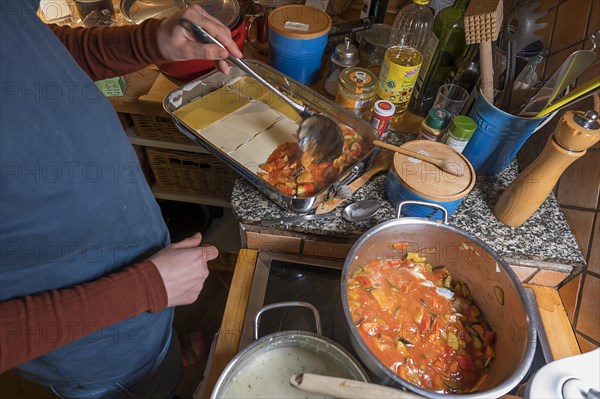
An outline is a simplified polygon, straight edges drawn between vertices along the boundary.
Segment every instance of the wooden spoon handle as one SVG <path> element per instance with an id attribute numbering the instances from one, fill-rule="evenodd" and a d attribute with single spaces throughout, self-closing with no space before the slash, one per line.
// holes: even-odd
<path id="1" fill-rule="evenodd" d="M 409 399 L 422 398 L 421 396 L 408 392 L 375 384 L 358 381 L 307 373 L 302 374 L 296 374 L 291 377 L 290 384 L 294 387 L 303 391 L 337 398 L 356 399 L 372 398 L 377 399 Z"/>
<path id="2" fill-rule="evenodd" d="M 443 160 L 431 157 L 396 146 L 379 140 L 373 140 L 373 144 L 379 147 L 385 148 L 417 159 L 433 164 L 437 166 L 441 164 Z"/>
<path id="3" fill-rule="evenodd" d="M 434 165 L 440 169 L 446 172 L 456 176 L 463 176 L 463 171 L 458 168 L 454 168 L 445 160 L 423 155 L 419 153 L 408 150 L 385 142 L 378 140 L 374 140 L 373 145 L 394 151 Z"/>

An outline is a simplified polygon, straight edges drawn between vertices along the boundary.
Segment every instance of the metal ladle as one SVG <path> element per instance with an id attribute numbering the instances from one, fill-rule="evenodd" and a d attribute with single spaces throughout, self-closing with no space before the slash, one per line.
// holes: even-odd
<path id="1" fill-rule="evenodd" d="M 340 127 L 337 123 L 327 116 L 317 114 L 305 107 L 293 101 L 259 75 L 240 59 L 229 54 L 227 60 L 271 90 L 298 112 L 302 120 L 299 126 L 298 133 L 298 142 L 301 153 L 310 155 L 312 165 L 335 160 L 342 154 L 344 141 L 344 137 Z M 199 26 L 185 18 L 180 18 L 179 21 L 182 26 L 189 31 L 200 41 L 207 44 L 215 44 L 226 50 L 223 44 Z"/>
<path id="2" fill-rule="evenodd" d="M 379 210 L 380 206 L 378 200 L 372 199 L 358 201 L 345 207 L 342 213 L 342 217 L 346 220 L 352 222 L 364 220 L 369 218 L 375 214 Z M 260 222 L 262 226 L 285 225 L 290 223 L 331 218 L 339 215 L 333 210 L 332 212 L 321 214 L 316 214 L 270 219 L 264 219 Z"/>

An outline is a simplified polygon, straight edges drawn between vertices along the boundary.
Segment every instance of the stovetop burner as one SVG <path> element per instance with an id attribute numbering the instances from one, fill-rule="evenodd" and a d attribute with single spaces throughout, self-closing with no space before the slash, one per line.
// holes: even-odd
<path id="1" fill-rule="evenodd" d="M 350 342 L 340 299 L 340 281 L 343 262 L 263 252 L 259 255 L 241 337 L 240 350 L 253 342 L 254 315 L 263 305 L 287 301 L 302 301 L 310 303 L 319 309 L 323 335 L 339 343 L 357 358 Z M 315 331 L 315 321 L 311 311 L 305 308 L 295 307 L 292 308 L 275 309 L 263 314 L 260 322 L 259 337 L 280 331 L 295 330 Z M 538 342 L 530 370 L 521 383 L 510 394 L 518 394 L 532 374 L 552 360 L 548 343 L 539 314 L 537 314 L 538 334 Z M 535 302 L 534 292 L 526 288 L 527 300 Z"/>

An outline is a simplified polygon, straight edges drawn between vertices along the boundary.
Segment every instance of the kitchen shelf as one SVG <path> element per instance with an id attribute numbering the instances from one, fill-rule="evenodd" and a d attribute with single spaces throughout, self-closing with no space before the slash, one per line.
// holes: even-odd
<path id="1" fill-rule="evenodd" d="M 183 151 L 196 153 L 209 154 L 209 152 L 200 145 L 195 143 L 190 140 L 190 144 L 184 144 L 151 139 L 143 138 L 136 134 L 134 130 L 130 127 L 125 128 L 125 132 L 128 138 L 132 144 L 141 146 L 167 149 Z"/>
<path id="2" fill-rule="evenodd" d="M 204 196 L 192 195 L 169 192 L 162 189 L 155 185 L 154 184 L 151 188 L 155 198 L 159 199 L 193 203 L 204 205 L 216 206 L 226 208 L 231 208 L 231 202 L 227 199 L 208 196 Z"/>

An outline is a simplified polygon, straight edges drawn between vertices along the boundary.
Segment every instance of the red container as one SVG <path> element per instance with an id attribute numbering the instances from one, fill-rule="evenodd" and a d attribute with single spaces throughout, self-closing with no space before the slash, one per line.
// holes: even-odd
<path id="1" fill-rule="evenodd" d="M 198 60 L 174 61 L 165 63 L 158 65 L 159 70 L 166 75 L 180 80 L 189 81 L 197 78 L 216 68 L 214 60 Z M 231 29 L 232 33 L 232 37 L 239 49 L 243 52 L 245 39 L 247 38 L 248 24 L 246 20 L 243 18 L 236 28 Z"/>

